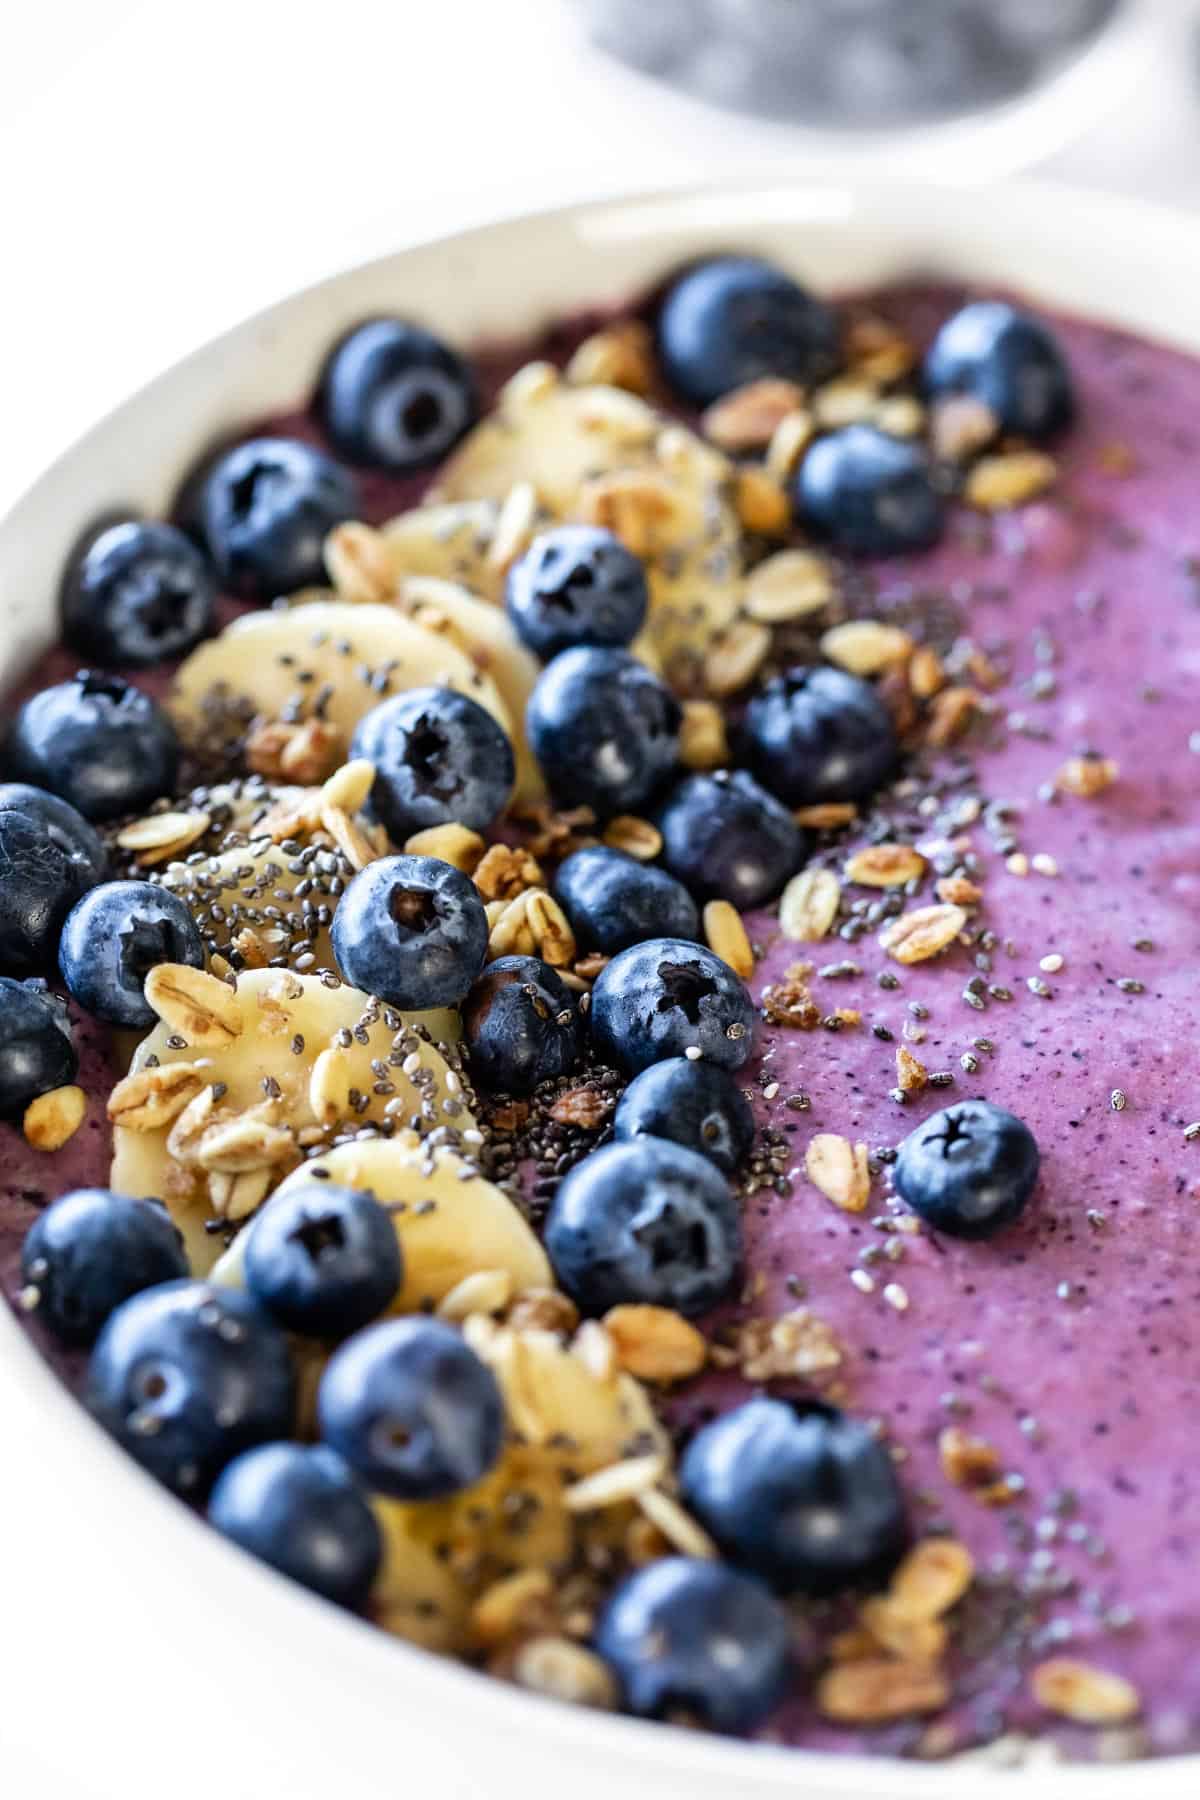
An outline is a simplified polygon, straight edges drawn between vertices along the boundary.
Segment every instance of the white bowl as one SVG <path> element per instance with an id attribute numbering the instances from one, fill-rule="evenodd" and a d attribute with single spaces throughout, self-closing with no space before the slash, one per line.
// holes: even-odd
<path id="1" fill-rule="evenodd" d="M 6 1442 L 0 1491 L 0 1637 L 10 1678 L 0 1710 L 0 1761 L 6 1791 L 48 1797 L 192 1800 L 367 1800 L 419 1792 L 430 1800 L 570 1793 L 573 1800 L 652 1794 L 659 1800 L 754 1800 L 760 1796 L 902 1800 L 1019 1786 L 1023 1797 L 1195 1794 L 1200 1758 L 1138 1766 L 997 1774 L 758 1748 L 544 1703 L 400 1644 L 314 1600 L 226 1545 L 150 1482 L 90 1424 L 0 1305 L 0 1410 Z M 873 283 L 918 271 L 970 275 L 1200 351 L 1200 223 L 1168 212 L 1037 184 L 973 192 L 874 183 L 853 188 L 818 179 L 594 204 L 486 227 L 357 268 L 292 297 L 196 352 L 101 422 L 44 474 L 0 525 L 0 680 L 8 678 L 53 637 L 56 577 L 79 527 L 115 502 L 160 509 L 198 450 L 225 428 L 287 406 L 306 393 L 325 348 L 342 329 L 376 308 L 424 316 L 457 342 L 522 334 L 578 305 L 630 295 L 681 260 L 718 246 L 748 247 L 794 267 L 821 289 Z"/>

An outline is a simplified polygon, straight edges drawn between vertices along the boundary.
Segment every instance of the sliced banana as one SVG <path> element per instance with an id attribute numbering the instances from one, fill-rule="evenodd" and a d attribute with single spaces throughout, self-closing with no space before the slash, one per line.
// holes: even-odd
<path id="1" fill-rule="evenodd" d="M 404 1285 L 389 1311 L 400 1314 L 432 1308 L 468 1275 L 481 1270 L 504 1270 L 510 1277 L 512 1294 L 553 1284 L 553 1276 L 543 1248 L 517 1207 L 501 1189 L 473 1171 L 467 1159 L 450 1147 L 425 1145 L 415 1132 L 402 1131 L 389 1138 L 364 1139 L 334 1148 L 287 1177 L 276 1192 L 281 1195 L 310 1179 L 317 1166 L 340 1184 L 368 1190 L 390 1209 L 404 1257 Z M 244 1233 L 224 1252 L 213 1273 L 214 1280 L 241 1286 L 244 1257 Z"/>
<path id="2" fill-rule="evenodd" d="M 355 989 L 284 971 L 249 970 L 231 991 L 233 1033 L 224 1043 L 196 1045 L 165 1019 L 137 1046 L 130 1071 L 109 1099 L 115 1139 L 110 1183 L 117 1192 L 163 1199 L 182 1230 L 194 1272 L 207 1273 L 221 1253 L 221 1238 L 205 1230 L 205 1221 L 221 1217 L 237 1220 L 255 1209 L 321 1136 L 389 1120 L 404 1128 L 416 1117 L 427 1132 L 442 1126 L 461 1132 L 476 1129 L 459 1078 L 438 1048 L 415 1030 L 423 1016 L 401 1016 Z M 456 1014 L 424 1015 L 447 1044 L 457 1031 Z"/>
<path id="3" fill-rule="evenodd" d="M 488 499 L 418 506 L 386 523 L 379 533 L 392 581 L 410 577 L 431 577 L 458 583 L 494 601 L 499 599 L 503 583 L 503 571 L 489 556 L 499 515 L 499 505 Z"/>

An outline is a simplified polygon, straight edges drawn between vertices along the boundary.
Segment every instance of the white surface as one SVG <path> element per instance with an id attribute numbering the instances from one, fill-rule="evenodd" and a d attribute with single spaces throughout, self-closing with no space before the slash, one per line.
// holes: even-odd
<path id="1" fill-rule="evenodd" d="M 1134 1784 L 1143 1800 L 1195 1794 L 1200 1759 L 1128 1769 L 1079 1768 L 987 1777 L 957 1769 L 796 1756 L 547 1705 L 410 1650 L 320 1605 L 208 1534 L 98 1434 L 0 1308 L 0 1407 L 6 1450 L 0 1492 L 0 1543 L 5 1546 L 0 1638 L 9 1660 L 0 1709 L 0 1783 L 26 1800 L 395 1800 L 645 1796 L 669 1800 L 964 1800 L 979 1791 L 1031 1800 L 1123 1800 Z M 0 616 L 49 634 L 51 574 L 79 515 L 118 485 L 133 499 L 157 505 L 204 430 L 247 409 L 268 408 L 294 389 L 331 335 L 395 290 L 457 334 L 525 323 L 598 294 L 623 292 L 735 227 L 748 246 L 808 270 L 820 286 L 882 279 L 915 261 L 999 281 L 1017 279 L 1048 301 L 1095 310 L 1200 350 L 1200 221 L 1041 186 L 974 194 L 918 188 L 849 189 L 830 183 L 711 192 L 578 210 L 419 249 L 301 294 L 196 354 L 127 404 L 57 463 L 0 526 Z"/>

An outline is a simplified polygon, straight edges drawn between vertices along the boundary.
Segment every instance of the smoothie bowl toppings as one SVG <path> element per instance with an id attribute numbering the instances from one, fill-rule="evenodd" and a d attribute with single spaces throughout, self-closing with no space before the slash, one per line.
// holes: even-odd
<path id="1" fill-rule="evenodd" d="M 366 320 L 331 348 L 308 407 L 219 448 L 182 484 L 170 522 L 112 518 L 77 542 L 61 581 L 61 639 L 9 703 L 0 792 L 0 1104 L 4 1117 L 0 1268 L 12 1306 L 100 1423 L 144 1469 L 240 1547 L 386 1631 L 553 1698 L 795 1745 L 929 1757 L 1037 1753 L 1111 1758 L 1200 1748 L 1200 1589 L 1191 1566 L 1200 1506 L 1175 1423 L 1195 1400 L 1182 1248 L 1200 1191 L 1189 970 L 1200 856 L 1190 436 L 1200 368 L 1181 355 L 994 298 L 917 285 L 827 304 L 754 257 L 699 261 L 628 315 L 563 322 L 530 347 L 467 356 L 403 317 Z"/>

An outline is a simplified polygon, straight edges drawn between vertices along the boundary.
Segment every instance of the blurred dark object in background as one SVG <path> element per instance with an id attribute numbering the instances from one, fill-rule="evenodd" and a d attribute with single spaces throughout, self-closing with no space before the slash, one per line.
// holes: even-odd
<path id="1" fill-rule="evenodd" d="M 713 104 L 818 128 L 867 130 L 933 123 L 1001 105 L 1050 80 L 1102 34 L 1117 14 L 1137 0 L 575 0 L 586 16 L 593 42 L 621 60 Z"/>

